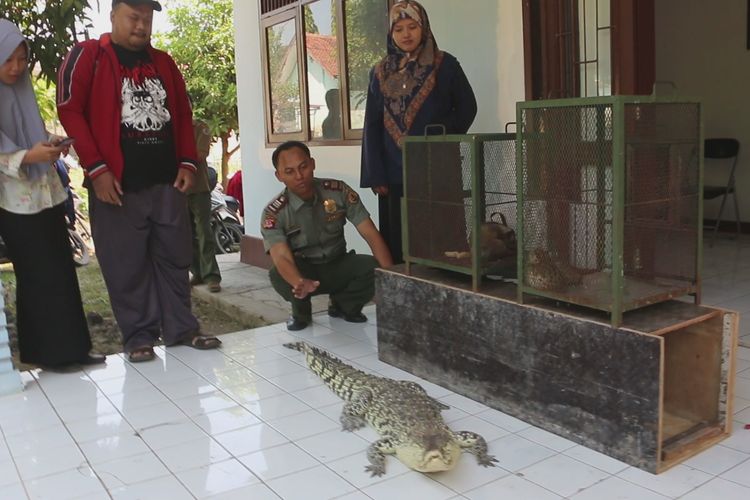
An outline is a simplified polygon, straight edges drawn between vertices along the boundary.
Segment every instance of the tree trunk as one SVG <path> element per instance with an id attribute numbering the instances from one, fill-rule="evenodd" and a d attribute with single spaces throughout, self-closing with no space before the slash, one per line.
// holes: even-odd
<path id="1" fill-rule="evenodd" d="M 229 134 L 225 132 L 220 136 L 221 140 L 222 148 L 221 173 L 221 182 L 224 189 L 226 189 L 228 181 L 228 165 L 231 154 L 228 150 L 228 144 Z"/>
<path id="2" fill-rule="evenodd" d="M 228 182 L 228 165 L 233 154 L 239 150 L 240 146 L 239 144 L 233 149 L 229 151 L 229 138 L 231 134 L 231 130 L 223 133 L 220 136 L 222 147 L 221 174 L 220 178 L 223 187 L 225 190 Z"/>

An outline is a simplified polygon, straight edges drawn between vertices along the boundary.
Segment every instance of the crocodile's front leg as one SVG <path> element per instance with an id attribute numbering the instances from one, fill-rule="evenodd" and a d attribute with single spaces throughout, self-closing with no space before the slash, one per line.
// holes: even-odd
<path id="1" fill-rule="evenodd" d="M 464 450 L 476 456 L 478 463 L 484 467 L 494 466 L 497 461 L 494 456 L 488 454 L 488 448 L 485 439 L 481 436 L 473 432 L 467 431 L 454 432 L 454 437 L 461 447 Z"/>
<path id="2" fill-rule="evenodd" d="M 368 389 L 362 389 L 352 396 L 352 399 L 344 405 L 340 420 L 343 430 L 352 432 L 363 427 L 367 424 L 364 418 L 372 398 L 372 392 Z"/>
<path id="3" fill-rule="evenodd" d="M 385 456 L 386 454 L 390 455 L 395 454 L 395 449 L 390 438 L 383 438 L 373 443 L 368 447 L 367 456 L 370 465 L 365 467 L 365 471 L 371 473 L 371 477 L 380 476 L 385 475 Z"/>

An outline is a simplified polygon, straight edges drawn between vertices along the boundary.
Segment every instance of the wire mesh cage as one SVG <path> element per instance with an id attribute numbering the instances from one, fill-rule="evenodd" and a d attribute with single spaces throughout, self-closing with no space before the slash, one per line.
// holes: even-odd
<path id="1" fill-rule="evenodd" d="M 515 229 L 516 219 L 516 171 L 515 134 L 443 135 L 412 136 L 405 139 L 403 150 L 404 166 L 403 234 L 404 258 L 408 273 L 413 263 L 470 274 L 474 290 L 478 289 L 482 276 L 493 274 L 515 279 L 517 266 Z"/>
<path id="2" fill-rule="evenodd" d="M 697 302 L 700 298 L 702 158 L 701 112 L 699 103 L 652 97 L 611 96 L 595 98 L 524 102 L 517 104 L 519 131 L 517 137 L 519 208 L 518 239 L 519 301 L 523 301 L 523 293 L 539 295 L 610 312 L 613 326 L 620 325 L 623 312 L 686 294 L 695 294 Z"/>

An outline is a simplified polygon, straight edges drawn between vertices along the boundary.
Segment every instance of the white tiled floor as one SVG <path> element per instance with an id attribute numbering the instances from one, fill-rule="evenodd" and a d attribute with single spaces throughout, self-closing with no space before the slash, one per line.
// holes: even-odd
<path id="1" fill-rule="evenodd" d="M 24 393 L 0 398 L 0 499 L 222 499 L 422 499 L 523 500 L 571 498 L 578 500 L 636 499 L 750 499 L 750 431 L 743 428 L 750 423 L 750 348 L 740 346 L 736 392 L 734 434 L 720 444 L 656 477 L 430 383 L 420 381 L 430 394 L 453 407 L 443 415 L 453 428 L 474 430 L 485 436 L 499 467 L 479 468 L 471 455 L 464 455 L 454 471 L 429 476 L 411 471 L 389 456 L 386 476 L 374 479 L 364 472 L 366 446 L 377 437 L 369 427 L 353 433 L 341 433 L 338 418 L 343 403 L 303 366 L 301 355 L 280 345 L 298 337 L 323 347 L 363 369 L 391 377 L 415 378 L 377 360 L 374 308 L 366 309 L 370 322 L 359 326 L 323 316 L 316 317 L 314 326 L 293 337 L 280 325 L 226 335 L 222 351 L 200 352 L 185 347 L 158 349 L 159 361 L 134 365 L 112 355 L 105 367 L 65 375 L 37 371 L 23 374 L 26 386 Z M 714 248 L 706 247 L 704 303 L 750 312 L 750 239 L 739 243 L 719 240 Z M 742 342 L 750 346 L 750 327 L 740 323 Z"/>

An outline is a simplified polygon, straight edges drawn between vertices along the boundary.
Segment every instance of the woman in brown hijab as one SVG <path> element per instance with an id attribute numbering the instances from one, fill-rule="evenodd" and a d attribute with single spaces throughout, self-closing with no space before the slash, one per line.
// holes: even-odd
<path id="1" fill-rule="evenodd" d="M 462 134 L 467 132 L 477 112 L 477 106 L 473 91 L 460 65 L 454 56 L 439 49 L 431 31 L 428 16 L 421 4 L 412 0 L 404 0 L 394 4 L 390 11 L 390 31 L 388 37 L 388 55 L 371 70 L 364 126 L 360 186 L 369 187 L 378 195 L 380 232 L 387 242 L 395 263 L 402 262 L 401 223 L 401 200 L 403 193 L 402 138 L 406 135 L 424 135 L 426 126 L 435 124 L 444 125 L 446 134 Z M 437 129 L 431 129 L 428 133 L 443 133 Z"/>

